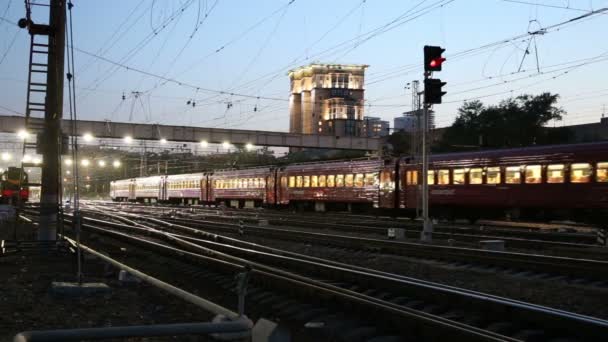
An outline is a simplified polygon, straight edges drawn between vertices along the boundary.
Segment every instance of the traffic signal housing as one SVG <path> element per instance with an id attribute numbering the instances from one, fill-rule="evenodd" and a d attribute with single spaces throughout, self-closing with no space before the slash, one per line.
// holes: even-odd
<path id="1" fill-rule="evenodd" d="M 426 104 L 438 104 L 442 103 L 442 96 L 448 92 L 442 91 L 442 87 L 448 83 L 443 82 L 439 79 L 429 79 L 431 78 L 425 80 L 424 99 Z"/>
<path id="2" fill-rule="evenodd" d="M 442 53 L 446 50 L 438 46 L 424 46 L 424 70 L 428 72 L 431 71 L 442 71 L 442 64 L 447 58 L 442 57 Z"/>

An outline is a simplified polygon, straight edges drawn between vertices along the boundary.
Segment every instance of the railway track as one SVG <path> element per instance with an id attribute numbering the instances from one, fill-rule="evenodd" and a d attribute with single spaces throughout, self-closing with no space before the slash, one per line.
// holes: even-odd
<path id="1" fill-rule="evenodd" d="M 184 212 L 193 211 L 192 215 L 202 217 L 206 220 L 229 220 L 256 223 L 263 219 L 272 225 L 299 227 L 307 228 L 311 227 L 356 233 L 364 233 L 374 235 L 386 235 L 387 228 L 404 228 L 406 237 L 416 239 L 420 237 L 421 223 L 409 220 L 381 219 L 376 220 L 369 217 L 348 216 L 331 214 L 318 215 L 314 214 L 299 215 L 281 212 L 277 213 L 259 210 L 253 211 L 243 211 L 210 209 L 197 207 L 188 208 L 177 206 L 167 206 L 153 207 L 141 205 L 126 205 L 132 209 L 142 213 L 155 211 L 159 208 Z M 505 241 L 510 247 L 526 249 L 577 248 L 588 248 L 595 247 L 596 239 L 595 233 L 583 233 L 542 231 L 536 229 L 511 228 L 488 225 L 473 226 L 469 225 L 440 223 L 434 226 L 434 237 L 441 240 L 452 240 L 469 243 L 476 243 L 480 240 L 489 239 L 500 239 Z M 102 205 L 111 205 L 107 202 Z"/>
<path id="2" fill-rule="evenodd" d="M 325 309 L 318 306 L 319 298 L 328 298 L 346 300 L 340 304 L 348 307 L 365 307 L 363 312 L 374 313 L 383 323 L 391 322 L 388 328 L 398 334 L 393 336 L 395 341 L 407 335 L 411 339 L 412 332 L 420 340 L 434 340 L 439 336 L 451 336 L 450 340 L 524 340 L 557 341 L 565 337 L 580 341 L 597 339 L 608 331 L 608 322 L 575 314 L 471 291 L 427 282 L 415 279 L 273 249 L 239 245 L 243 243 L 213 234 L 198 232 L 198 237 L 184 236 L 187 227 L 172 225 L 154 218 L 139 226 L 92 219 L 86 219 L 85 228 L 101 234 L 107 234 L 144 247 L 168 251 L 169 247 L 132 235 L 149 236 L 179 246 L 181 253 L 203 255 L 207 258 L 218 258 L 224 262 L 243 263 L 250 265 L 255 273 L 253 279 L 259 277 L 267 280 L 258 283 L 272 287 L 279 272 L 281 281 L 290 283 L 289 288 L 302 282 L 313 286 L 312 296 L 317 299 L 305 309 L 302 315 L 311 317 L 308 322 L 318 321 L 314 316 Z M 273 297 L 273 293 L 262 289 L 266 298 Z M 136 217 L 126 218 L 122 220 L 131 220 Z"/>

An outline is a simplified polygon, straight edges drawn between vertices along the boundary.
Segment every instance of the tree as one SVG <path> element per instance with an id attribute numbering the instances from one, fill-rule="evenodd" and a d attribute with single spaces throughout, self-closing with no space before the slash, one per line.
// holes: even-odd
<path id="1" fill-rule="evenodd" d="M 465 102 L 458 111 L 458 115 L 455 121 L 445 132 L 437 148 L 438 150 L 447 151 L 485 147 L 493 148 L 527 146 L 538 144 L 566 142 L 556 140 L 567 139 L 569 135 L 566 131 L 559 134 L 550 133 L 544 126 L 551 120 L 561 120 L 564 113 L 563 109 L 555 106 L 560 95 L 547 93 L 543 93 L 539 95 L 524 95 L 504 100 L 497 105 L 485 106 L 479 101 Z"/>
<path id="2" fill-rule="evenodd" d="M 391 153 L 394 155 L 399 155 L 406 154 L 410 153 L 411 135 L 404 131 L 395 131 L 387 138 L 387 142 L 391 145 L 392 149 Z"/>

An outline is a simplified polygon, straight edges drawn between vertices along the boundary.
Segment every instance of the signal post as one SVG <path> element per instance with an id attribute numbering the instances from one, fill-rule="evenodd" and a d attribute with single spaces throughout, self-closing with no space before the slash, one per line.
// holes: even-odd
<path id="1" fill-rule="evenodd" d="M 430 147 L 428 142 L 429 124 L 429 109 L 432 105 L 441 103 L 441 98 L 446 92 L 442 91 L 442 87 L 447 84 L 439 79 L 431 79 L 433 71 L 442 71 L 442 63 L 446 60 L 441 54 L 446 50 L 437 46 L 424 46 L 424 96 L 422 128 L 422 209 L 423 227 L 420 238 L 424 242 L 431 242 L 432 238 L 433 228 L 429 213 L 428 171 L 429 165 L 429 155 Z"/>

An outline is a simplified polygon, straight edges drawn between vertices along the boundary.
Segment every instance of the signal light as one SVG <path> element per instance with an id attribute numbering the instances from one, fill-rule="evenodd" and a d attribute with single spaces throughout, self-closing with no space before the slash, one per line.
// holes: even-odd
<path id="1" fill-rule="evenodd" d="M 425 103 L 430 104 L 438 104 L 442 103 L 442 96 L 448 92 L 442 91 L 442 87 L 448 83 L 443 82 L 439 79 L 426 79 L 425 82 L 424 97 Z"/>
<path id="2" fill-rule="evenodd" d="M 442 71 L 442 64 L 447 58 L 442 57 L 442 53 L 446 50 L 438 46 L 424 46 L 424 71 Z"/>

